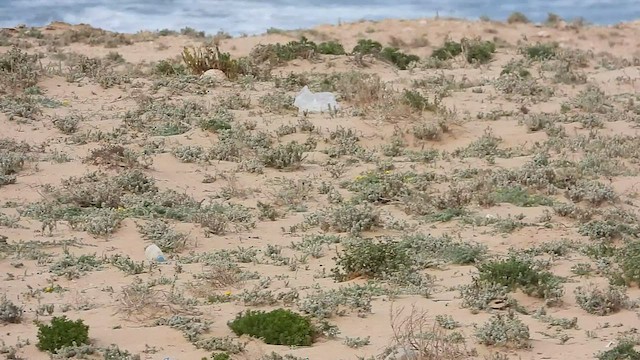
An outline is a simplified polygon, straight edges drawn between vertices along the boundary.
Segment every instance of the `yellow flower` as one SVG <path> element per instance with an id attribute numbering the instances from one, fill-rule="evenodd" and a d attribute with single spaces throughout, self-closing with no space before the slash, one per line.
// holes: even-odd
<path id="1" fill-rule="evenodd" d="M 44 288 L 44 292 L 49 293 L 53 292 L 53 287 L 49 286 Z"/>
<path id="2" fill-rule="evenodd" d="M 387 170 L 383 173 L 388 174 L 389 174 L 393 171 L 390 170 Z"/>
<path id="3" fill-rule="evenodd" d="M 232 292 L 231 291 L 227 291 L 223 294 L 226 296 L 231 296 L 232 294 Z"/>

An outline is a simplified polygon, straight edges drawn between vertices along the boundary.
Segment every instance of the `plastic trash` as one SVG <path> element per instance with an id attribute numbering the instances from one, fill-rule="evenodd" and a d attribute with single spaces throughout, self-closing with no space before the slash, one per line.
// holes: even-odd
<path id="1" fill-rule="evenodd" d="M 145 255 L 148 261 L 157 262 L 161 263 L 166 261 L 166 260 L 162 251 L 157 245 L 154 244 L 148 245 L 145 250 Z"/>
<path id="2" fill-rule="evenodd" d="M 295 96 L 294 104 L 299 110 L 299 112 L 319 112 L 332 111 L 340 108 L 333 93 L 329 92 L 324 92 L 314 93 L 309 90 L 308 86 L 306 86 Z"/>

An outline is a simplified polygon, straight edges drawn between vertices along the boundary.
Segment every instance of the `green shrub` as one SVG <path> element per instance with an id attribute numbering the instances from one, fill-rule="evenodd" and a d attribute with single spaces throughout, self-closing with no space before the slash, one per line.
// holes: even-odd
<path id="1" fill-rule="evenodd" d="M 182 54 L 182 58 L 187 68 L 192 74 L 199 75 L 211 69 L 217 69 L 221 71 L 231 80 L 235 80 L 244 72 L 238 60 L 232 59 L 230 53 L 222 53 L 217 46 L 214 48 L 210 47 L 192 48 L 191 50 L 185 47 Z"/>
<path id="2" fill-rule="evenodd" d="M 333 230 L 337 232 L 349 232 L 354 235 L 357 235 L 364 231 L 368 231 L 383 224 L 378 210 L 367 203 L 363 205 L 342 204 L 320 210 L 315 218 L 307 220 L 311 223 L 318 225 L 325 231 Z"/>
<path id="3" fill-rule="evenodd" d="M 272 65 L 282 64 L 288 61 L 296 59 L 311 59 L 317 54 L 317 45 L 303 36 L 299 41 L 291 41 L 287 44 L 275 43 L 277 44 L 257 45 L 251 52 L 251 56 L 258 64 L 269 63 Z"/>
<path id="4" fill-rule="evenodd" d="M 531 194 L 525 189 L 520 186 L 515 186 L 511 187 L 498 188 L 493 194 L 493 200 L 497 203 L 510 203 L 514 205 L 524 207 L 541 206 L 549 206 L 553 205 L 553 200 L 543 196 L 535 194 Z"/>
<path id="5" fill-rule="evenodd" d="M 487 247 L 483 244 L 473 243 L 464 243 L 460 243 L 454 244 L 448 249 L 447 254 L 447 258 L 451 263 L 456 264 L 464 265 L 477 263 L 483 259 L 486 255 L 487 251 Z"/>
<path id="6" fill-rule="evenodd" d="M 379 42 L 369 39 L 361 39 L 357 41 L 357 45 L 353 48 L 352 53 L 358 53 L 363 55 L 380 53 L 382 50 L 382 46 Z"/>
<path id="7" fill-rule="evenodd" d="M 613 348 L 603 352 L 600 352 L 597 356 L 597 360 L 640 360 L 640 353 L 634 349 L 634 343 L 629 341 L 621 341 Z"/>
<path id="8" fill-rule="evenodd" d="M 403 196 L 409 195 L 409 188 L 405 183 L 411 175 L 406 173 L 392 173 L 380 171 L 370 171 L 356 177 L 355 180 L 345 185 L 347 189 L 357 194 L 356 199 L 366 201 L 372 203 L 386 203 L 399 200 Z"/>
<path id="9" fill-rule="evenodd" d="M 221 107 L 216 110 L 215 113 L 208 117 L 201 120 L 199 124 L 202 130 L 214 132 L 218 132 L 224 130 L 229 130 L 232 128 L 231 124 L 234 119 L 234 115 L 230 111 L 225 108 Z"/>
<path id="10" fill-rule="evenodd" d="M 0 94 L 7 93 L 11 90 L 15 92 L 28 88 L 37 84 L 41 71 L 40 64 L 38 63 L 39 55 L 31 55 L 15 46 L 4 53 L 0 54 Z"/>
<path id="11" fill-rule="evenodd" d="M 283 91 L 279 91 L 275 92 L 266 94 L 258 99 L 261 107 L 265 111 L 276 113 L 280 113 L 291 110 L 295 109 L 294 104 L 295 98 L 287 94 Z M 287 131 L 282 132 L 278 131 L 278 136 L 286 135 Z M 290 131 L 294 131 L 288 133 L 292 133 L 296 131 L 295 127 L 289 126 Z M 281 128 L 286 127 L 284 124 Z"/>
<path id="12" fill-rule="evenodd" d="M 227 324 L 235 334 L 239 336 L 246 334 L 250 336 L 262 339 L 265 343 L 276 345 L 305 346 L 310 346 L 316 336 L 316 332 L 309 319 L 298 314 L 285 309 L 277 309 L 269 312 L 249 310 L 243 313 L 238 314 L 234 320 Z"/>
<path id="13" fill-rule="evenodd" d="M 332 269 L 333 276 L 336 280 L 341 281 L 349 280 L 361 276 L 369 278 L 382 278 L 386 275 L 391 274 L 410 267 L 412 262 L 405 249 L 403 249 L 394 241 L 375 242 L 369 239 L 354 239 L 353 241 L 345 242 L 343 251 L 338 256 L 336 262 L 336 267 Z"/>
<path id="14" fill-rule="evenodd" d="M 159 219 L 155 219 L 143 225 L 137 224 L 138 230 L 144 239 L 150 241 L 159 247 L 164 252 L 178 252 L 186 247 L 187 236 L 186 234 L 178 232 L 165 220 Z"/>
<path id="15" fill-rule="evenodd" d="M 545 25 L 550 26 L 554 26 L 556 25 L 563 20 L 560 16 L 554 13 L 549 12 L 547 18 L 544 23 Z"/>
<path id="16" fill-rule="evenodd" d="M 402 52 L 397 48 L 393 47 L 382 47 L 381 43 L 370 39 L 360 39 L 352 51 L 353 54 L 368 55 L 373 55 L 393 64 L 401 70 L 405 70 L 410 63 L 415 61 L 419 61 L 419 57 L 415 55 L 406 54 Z"/>
<path id="17" fill-rule="evenodd" d="M 510 24 L 517 23 L 529 23 L 530 21 L 527 17 L 527 16 L 520 12 L 514 12 L 507 18 L 507 22 Z"/>
<path id="18" fill-rule="evenodd" d="M 465 53 L 466 59 L 468 63 L 479 63 L 483 64 L 489 62 L 493 58 L 493 54 L 496 50 L 496 46 L 494 42 L 488 41 L 482 41 L 478 39 L 471 40 L 463 39 L 462 45 L 465 49 Z"/>
<path id="19" fill-rule="evenodd" d="M 443 45 L 439 48 L 434 49 L 432 53 L 431 57 L 436 58 L 440 60 L 447 60 L 453 58 L 462 53 L 462 46 L 460 43 L 453 41 L 445 41 Z"/>
<path id="20" fill-rule="evenodd" d="M 476 312 L 489 309 L 492 302 L 497 301 L 503 302 L 508 300 L 507 294 L 508 288 L 499 284 L 494 284 L 485 282 L 481 282 L 477 279 L 473 279 L 472 283 L 468 285 L 464 285 L 459 287 L 460 296 L 462 299 L 461 307 L 472 309 L 472 312 Z"/>
<path id="21" fill-rule="evenodd" d="M 419 61 L 419 57 L 415 55 L 406 54 L 402 52 L 395 48 L 390 47 L 386 47 L 380 52 L 380 57 L 392 63 L 401 70 L 406 70 L 408 65 L 412 62 L 416 62 Z"/>
<path id="22" fill-rule="evenodd" d="M 504 66 L 502 71 L 501 71 L 500 75 L 510 74 L 514 74 L 519 78 L 527 78 L 531 76 L 530 71 L 526 68 L 526 64 L 522 60 L 518 61 L 511 60 Z"/>
<path id="23" fill-rule="evenodd" d="M 64 134 L 69 135 L 74 133 L 77 131 L 79 123 L 83 119 L 81 115 L 75 114 L 70 114 L 62 118 L 57 118 L 53 120 L 54 126 Z"/>
<path id="24" fill-rule="evenodd" d="M 430 108 L 429 102 L 427 98 L 425 97 L 418 91 L 405 89 L 403 93 L 402 100 L 403 103 L 410 106 L 412 108 L 421 111 L 425 110 Z M 419 138 L 425 138 L 421 137 L 415 136 Z"/>
<path id="25" fill-rule="evenodd" d="M 558 48 L 558 44 L 554 42 L 555 43 L 538 43 L 531 46 L 525 47 L 522 51 L 527 57 L 533 60 L 547 60 L 552 59 L 556 57 Z"/>
<path id="26" fill-rule="evenodd" d="M 231 358 L 229 354 L 227 353 L 213 353 L 211 359 L 214 360 L 231 360 Z"/>
<path id="27" fill-rule="evenodd" d="M 622 270 L 625 280 L 636 283 L 638 285 L 640 285 L 640 241 L 631 241 L 624 247 L 620 253 L 620 266 Z"/>
<path id="28" fill-rule="evenodd" d="M 313 42 L 308 40 L 306 37 L 302 36 L 299 41 L 291 41 L 285 45 L 279 46 L 277 53 L 278 58 L 282 61 L 286 61 L 291 60 L 298 58 L 306 59 L 311 58 L 316 51 L 317 45 Z"/>
<path id="29" fill-rule="evenodd" d="M 558 300 L 563 294 L 563 290 L 560 279 L 548 271 L 539 270 L 535 268 L 531 261 L 526 260 L 522 260 L 513 256 L 503 260 L 484 263 L 478 267 L 479 273 L 479 281 L 502 285 L 512 290 L 519 288 L 527 294 L 532 296 L 546 299 L 552 301 Z"/>
<path id="30" fill-rule="evenodd" d="M 53 317 L 49 325 L 41 324 L 38 325 L 38 342 L 36 345 L 39 350 L 44 351 L 54 352 L 59 349 L 66 346 L 73 346 L 89 344 L 89 338 L 88 336 L 89 326 L 84 324 L 83 320 L 79 319 L 75 321 L 70 320 L 65 316 L 60 317 Z"/>
<path id="31" fill-rule="evenodd" d="M 346 53 L 344 48 L 343 45 L 336 41 L 329 41 L 327 42 L 323 42 L 319 44 L 318 43 L 317 49 L 318 53 L 322 54 L 337 55 L 343 55 Z"/>
<path id="32" fill-rule="evenodd" d="M 284 145 L 278 145 L 276 148 L 264 150 L 261 154 L 261 160 L 266 167 L 271 167 L 277 169 L 296 169 L 300 167 L 302 162 L 305 158 L 304 152 L 306 151 L 306 147 L 302 144 L 298 144 L 295 140 Z"/>
<path id="33" fill-rule="evenodd" d="M 160 60 L 153 68 L 153 73 L 157 75 L 166 76 L 171 76 L 186 75 L 186 69 L 183 64 L 177 64 L 170 60 Z"/>

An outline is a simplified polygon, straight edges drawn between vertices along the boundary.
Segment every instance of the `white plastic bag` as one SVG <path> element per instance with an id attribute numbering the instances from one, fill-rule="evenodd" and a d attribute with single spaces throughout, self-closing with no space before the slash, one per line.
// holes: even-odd
<path id="1" fill-rule="evenodd" d="M 294 104 L 299 110 L 299 112 L 325 112 L 337 110 L 339 106 L 333 93 L 329 92 L 312 93 L 306 85 L 295 98 Z"/>

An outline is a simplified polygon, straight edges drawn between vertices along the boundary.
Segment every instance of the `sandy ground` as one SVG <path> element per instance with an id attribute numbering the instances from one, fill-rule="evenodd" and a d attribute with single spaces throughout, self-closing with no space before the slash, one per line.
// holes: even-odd
<path id="1" fill-rule="evenodd" d="M 205 86 L 201 94 L 155 84 L 159 77 L 147 72 L 158 60 L 178 58 L 184 46 L 200 44 L 205 40 L 184 35 L 155 36 L 151 34 L 135 34 L 132 43 L 114 48 L 78 42 L 50 44 L 73 26 L 59 23 L 40 29 L 44 39 L 20 35 L 20 29 L 4 30 L 28 52 L 46 54 L 40 62 L 51 71 L 36 83 L 45 97 L 63 104 L 45 108 L 31 120 L 0 113 L 0 137 L 29 143 L 32 157 L 18 173 L 16 183 L 0 187 L 0 211 L 16 222 L 3 222 L 0 231 L 9 244 L 30 245 L 50 257 L 14 247 L 0 253 L 1 292 L 25 309 L 21 324 L 0 324 L 1 337 L 6 346 L 22 345 L 16 354 L 22 359 L 46 359 L 50 356 L 36 349 L 36 320 L 46 322 L 53 316 L 65 314 L 72 319 L 82 318 L 90 327 L 91 342 L 98 348 L 114 344 L 146 359 L 199 359 L 212 353 L 195 347 L 178 329 L 154 324 L 154 318 L 170 316 L 159 311 L 144 319 L 123 312 L 123 289 L 139 278 L 146 282 L 165 278 L 171 284 L 152 287 L 160 291 L 174 291 L 193 301 L 197 317 L 212 322 L 204 337 L 236 337 L 225 324 L 246 308 L 270 309 L 284 306 L 298 311 L 296 304 L 247 307 L 239 300 L 214 304 L 187 286 L 208 269 L 204 263 L 181 261 L 188 253 L 201 254 L 242 247 L 258 249 L 257 262 L 239 264 L 243 269 L 258 272 L 261 279 L 271 278 L 267 289 L 278 293 L 298 288 L 301 299 L 316 285 L 323 289 L 366 283 L 364 277 L 342 282 L 318 274 L 335 267 L 336 245 L 325 248 L 324 255 L 293 267 L 280 265 L 266 255 L 268 246 L 281 246 L 284 257 L 301 258 L 303 254 L 289 247 L 307 234 L 324 233 L 317 227 L 294 233 L 287 230 L 317 210 L 330 206 L 327 196 L 316 191 L 322 181 L 331 183 L 347 199 L 354 194 L 338 185 L 376 167 L 376 162 L 338 160 L 346 169 L 335 179 L 326 170 L 328 134 L 338 127 L 356 129 L 363 147 L 377 152 L 380 159 L 394 164 L 393 172 L 411 171 L 437 173 L 448 179 L 432 186 L 429 191 L 445 193 L 455 170 L 520 168 L 534 157 L 536 147 L 552 138 L 544 130 L 530 131 L 519 121 L 529 113 L 560 113 L 561 107 L 590 85 L 597 85 L 621 110 L 635 98 L 635 111 L 618 120 L 609 114 L 595 114 L 603 126 L 590 128 L 579 122 L 559 123 L 569 138 L 596 136 L 637 136 L 640 64 L 640 22 L 603 27 L 559 23 L 553 26 L 439 19 L 412 21 L 392 20 L 317 27 L 313 30 L 220 40 L 220 48 L 235 57 L 248 55 L 255 45 L 296 40 L 301 33 L 313 41 L 338 40 L 349 51 L 361 37 L 399 45 L 402 50 L 425 58 L 445 40 L 478 37 L 500 43 L 492 62 L 476 66 L 455 58 L 446 69 L 420 67 L 402 71 L 380 60 L 368 59 L 364 68 L 348 56 L 323 55 L 313 60 L 296 59 L 272 69 L 272 74 L 327 74 L 354 71 L 377 75 L 396 91 L 412 88 L 414 81 L 433 79 L 423 90 L 432 97 L 438 90 L 434 78 L 450 79 L 453 87 L 442 100 L 442 106 L 454 111 L 448 130 L 437 140 L 417 140 L 410 134 L 415 122 L 435 120 L 434 113 L 402 115 L 404 110 L 377 109 L 358 116 L 352 103 L 343 100 L 338 115 L 310 114 L 306 118 L 321 131 L 316 149 L 308 152 L 300 168 L 289 172 L 267 167 L 259 174 L 238 170 L 238 163 L 230 161 L 183 163 L 170 150 L 185 145 L 212 147 L 220 141 L 218 135 L 195 126 L 179 135 L 159 136 L 126 128 L 123 114 L 138 107 L 136 99 L 150 95 L 156 102 L 190 100 L 214 110 L 222 99 L 237 93 L 252 99 L 248 108 L 232 110 L 237 124 L 248 120 L 283 144 L 293 140 L 303 142 L 312 135 L 301 132 L 276 137 L 275 132 L 281 125 L 296 124 L 300 116 L 295 109 L 272 113 L 262 108 L 259 98 L 275 91 L 274 81 L 254 81 L 252 87 L 227 80 Z M 341 330 L 337 338 L 320 338 L 313 346 L 294 348 L 272 345 L 246 337 L 247 349 L 232 359 L 257 359 L 273 351 L 315 360 L 367 358 L 381 354 L 394 338 L 389 316 L 393 308 L 413 306 L 427 312 L 428 326 L 434 325 L 436 315 L 451 315 L 459 324 L 467 351 L 458 358 L 497 358 L 498 353 L 510 359 L 585 359 L 618 343 L 620 334 L 633 335 L 638 323 L 637 309 L 623 309 L 607 316 L 591 315 L 577 305 L 573 289 L 591 283 L 607 286 L 603 275 L 579 276 L 570 270 L 574 264 L 596 262 L 574 249 L 563 255 L 551 257 L 550 271 L 565 278 L 562 305 L 546 307 L 543 300 L 517 292 L 511 294 L 529 313 L 517 315 L 530 328 L 530 349 L 512 349 L 479 344 L 474 329 L 500 310 L 474 312 L 462 307 L 458 286 L 471 283 L 475 265 L 442 264 L 422 271 L 434 277 L 431 295 L 374 296 L 371 312 L 362 318 L 353 312 L 327 319 Z M 99 170 L 115 176 L 120 171 L 82 161 L 95 149 L 111 141 L 139 151 L 153 140 L 164 140 L 164 152 L 149 154 L 152 164 L 143 172 L 154 179 L 159 190 L 172 189 L 200 201 L 209 199 L 246 205 L 256 218 L 256 227 L 207 236 L 201 225 L 192 222 L 171 220 L 177 231 L 187 234 L 187 247 L 179 253 L 168 255 L 168 263 L 146 268 L 142 274 L 129 275 L 105 261 L 104 265 L 71 279 L 53 274 L 50 267 L 63 256 L 63 246 L 46 244 L 74 239 L 68 251 L 75 255 L 96 254 L 98 258 L 126 255 L 136 262 L 145 261 L 144 248 L 148 243 L 135 226 L 148 221 L 127 213 L 116 231 L 106 236 L 94 236 L 60 219 L 53 231 L 42 231 L 42 222 L 18 211 L 49 197 L 46 186 L 60 187 L 62 180 Z M 509 232 L 496 232 L 492 225 L 472 225 L 459 219 L 438 223 L 402 211 L 395 203 L 373 205 L 410 225 L 404 230 L 378 230 L 364 233 L 368 237 L 418 232 L 486 244 L 490 256 L 503 256 L 511 249 L 528 249 L 561 239 L 583 244 L 592 241 L 578 233 L 579 222 L 555 214 L 551 206 L 520 207 L 506 202 L 484 207 L 473 201 L 466 208 L 476 215 L 505 218 L 522 214 L 529 225 Z M 587 65 L 577 70 L 586 76 L 586 83 L 570 84 L 553 82 L 553 72 L 542 72 L 540 61 L 529 66 L 538 84 L 555 92 L 547 98 L 504 93 L 493 84 L 510 60 L 523 58 L 518 49 L 521 45 L 555 41 L 561 48 L 579 50 L 587 57 Z M 381 150 L 400 130 L 407 150 L 433 149 L 451 154 L 481 138 L 488 127 L 501 140 L 500 148 L 526 149 L 521 156 L 495 156 L 494 162 L 476 157 L 449 157 L 428 164 L 413 162 L 404 156 L 383 156 Z M 105 89 L 89 77 L 69 82 L 54 54 L 75 53 L 98 59 L 107 56 L 116 51 L 125 61 L 115 69 L 131 74 L 131 81 Z M 613 187 L 620 198 L 614 206 L 636 213 L 637 163 L 633 158 L 622 159 L 629 172 L 599 177 Z M 278 202 L 273 194 L 287 190 L 272 181 L 280 178 L 307 181 L 314 185 L 297 212 Z M 577 318 L 577 327 L 562 330 L 531 315 L 542 307 L 555 318 Z M 77 113 L 83 117 L 75 134 L 65 135 L 54 124 L 54 119 Z M 92 138 L 80 144 L 72 137 L 99 131 L 109 133 L 123 128 L 127 134 L 115 140 Z M 251 279 L 241 285 L 199 290 L 206 293 L 237 295 L 260 281 Z M 257 202 L 273 204 L 283 215 L 274 221 L 257 219 Z M 577 147 L 552 150 L 552 157 L 577 161 L 585 154 Z M 370 344 L 357 349 L 343 345 L 345 337 L 370 337 Z M 636 300 L 640 293 L 635 285 L 626 289 L 630 299 Z M 52 315 L 37 310 L 50 303 L 55 307 Z M 52 161 L 52 154 L 66 154 L 68 161 Z M 569 202 L 561 192 L 551 196 L 558 201 Z M 300 86 L 284 90 L 294 97 Z M 65 291 L 49 291 L 53 285 Z M 547 221 L 536 220 L 549 213 Z M 203 181 L 209 174 L 215 181 Z M 0 54 L 11 48 L 2 46 Z"/>

